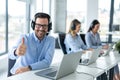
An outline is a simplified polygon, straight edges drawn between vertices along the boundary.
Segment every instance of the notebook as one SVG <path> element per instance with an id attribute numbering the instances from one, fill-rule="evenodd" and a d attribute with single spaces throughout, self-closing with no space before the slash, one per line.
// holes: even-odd
<path id="1" fill-rule="evenodd" d="M 98 46 L 98 48 L 93 50 L 91 53 L 92 53 L 90 57 L 89 58 L 89 59 L 82 60 L 79 64 L 82 65 L 88 65 L 95 62 L 99 56 L 100 52 L 102 49 L 101 45 L 99 48 Z"/>
<path id="2" fill-rule="evenodd" d="M 104 54 L 103 52 L 102 56 L 105 56 L 109 54 L 112 49 L 114 45 L 114 43 L 110 43 L 112 44 L 109 44 L 109 48 L 106 50 L 104 50 Z"/>
<path id="3" fill-rule="evenodd" d="M 53 79 L 57 79 L 72 73 L 75 71 L 79 63 L 79 60 L 82 54 L 82 52 L 75 52 L 77 53 L 73 53 L 64 55 L 59 67 L 59 68 L 52 67 L 47 69 L 45 69 L 35 73 L 36 75 L 48 78 Z"/>

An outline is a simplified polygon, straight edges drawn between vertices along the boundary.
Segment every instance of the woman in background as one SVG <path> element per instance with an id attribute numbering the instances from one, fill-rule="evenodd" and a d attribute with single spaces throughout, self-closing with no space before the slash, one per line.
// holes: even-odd
<path id="1" fill-rule="evenodd" d="M 106 44 L 107 45 L 102 45 L 102 44 L 99 33 L 98 32 L 100 25 L 99 21 L 97 20 L 93 20 L 88 30 L 88 31 L 85 36 L 86 46 L 87 44 L 88 48 L 93 48 L 94 49 L 100 46 L 102 46 L 103 49 L 108 49 L 109 46 Z M 120 80 L 119 73 L 119 69 L 117 64 L 114 68 L 114 80 Z"/>
<path id="2" fill-rule="evenodd" d="M 71 20 L 73 21 L 71 22 L 69 31 L 66 35 L 64 42 L 65 46 L 66 46 L 66 50 L 68 54 L 71 53 L 72 53 L 76 52 L 81 51 L 89 49 L 87 47 L 82 40 L 79 34 L 78 34 L 80 30 L 81 26 L 81 22 L 76 19 L 73 19 L 75 20 Z M 91 48 L 90 50 L 92 50 Z"/>
<path id="3" fill-rule="evenodd" d="M 102 45 L 99 33 L 98 32 L 100 25 L 99 21 L 97 20 L 93 20 L 93 21 L 90 26 L 88 32 L 86 34 L 85 38 L 86 44 L 89 48 L 93 48 L 94 49 L 100 46 L 101 46 L 105 49 L 108 49 L 109 46 L 107 45 Z"/>

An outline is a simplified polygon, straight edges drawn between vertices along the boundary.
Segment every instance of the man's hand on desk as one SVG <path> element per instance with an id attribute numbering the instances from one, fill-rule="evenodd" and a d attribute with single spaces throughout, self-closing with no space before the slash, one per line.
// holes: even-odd
<path id="1" fill-rule="evenodd" d="M 18 69 L 17 69 L 15 74 L 24 73 L 22 72 L 30 71 L 30 68 L 28 67 L 22 67 Z"/>

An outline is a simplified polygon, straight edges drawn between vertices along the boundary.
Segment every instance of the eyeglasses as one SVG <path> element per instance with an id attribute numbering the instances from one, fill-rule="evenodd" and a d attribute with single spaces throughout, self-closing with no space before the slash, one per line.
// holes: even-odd
<path id="1" fill-rule="evenodd" d="M 49 26 L 45 24 L 44 25 L 36 23 L 35 24 L 36 29 L 37 28 L 41 28 L 41 27 L 45 29 Z"/>

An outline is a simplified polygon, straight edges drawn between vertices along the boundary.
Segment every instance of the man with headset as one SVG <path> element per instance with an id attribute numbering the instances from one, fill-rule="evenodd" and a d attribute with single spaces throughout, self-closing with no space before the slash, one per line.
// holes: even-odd
<path id="1" fill-rule="evenodd" d="M 21 36 L 17 43 L 10 51 L 9 54 L 9 58 L 13 60 L 17 60 L 16 61 L 14 65 L 10 71 L 13 75 L 16 74 L 22 73 L 27 71 L 32 70 L 41 69 L 49 67 L 52 61 L 54 53 L 55 45 L 55 39 L 47 34 L 49 33 L 49 32 L 52 28 L 52 23 L 50 19 L 50 16 L 48 14 L 44 13 L 36 13 L 34 17 L 34 20 L 32 20 L 31 25 L 31 26 L 34 31 L 34 32 Z"/>

